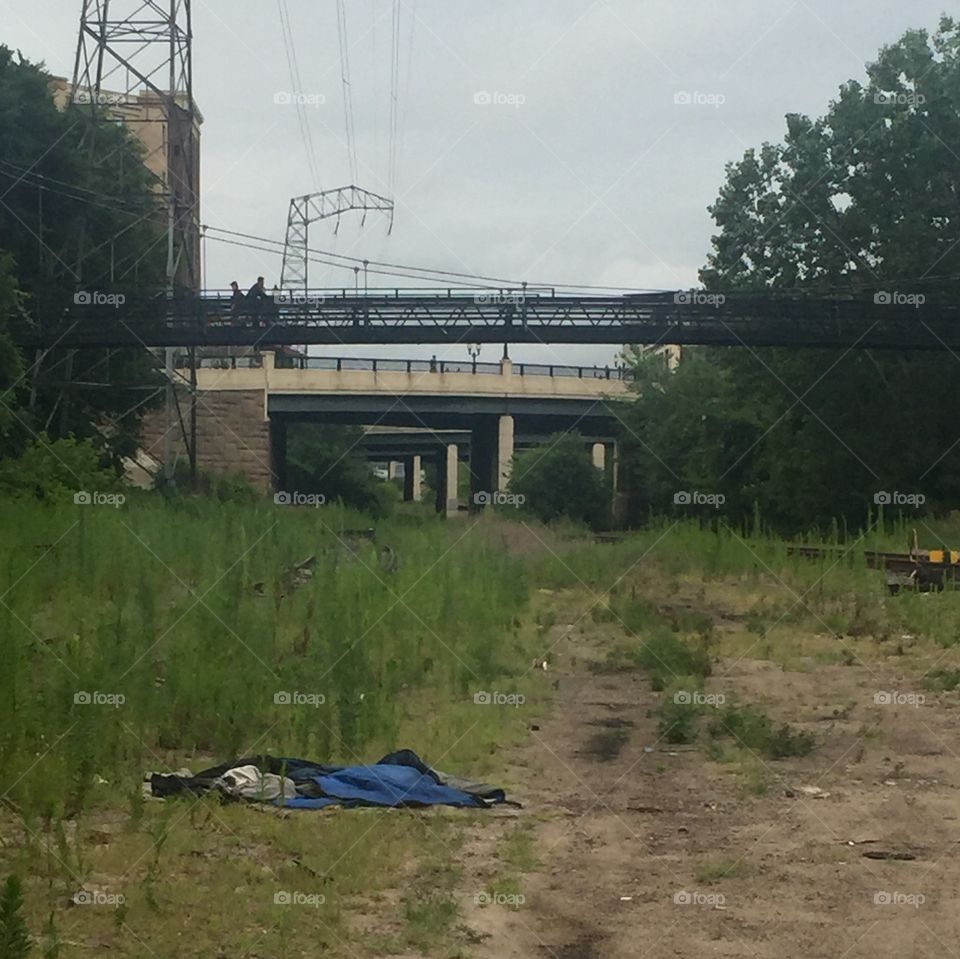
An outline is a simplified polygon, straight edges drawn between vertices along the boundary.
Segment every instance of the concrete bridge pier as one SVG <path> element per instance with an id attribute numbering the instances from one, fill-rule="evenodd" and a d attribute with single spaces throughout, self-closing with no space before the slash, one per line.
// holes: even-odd
<path id="1" fill-rule="evenodd" d="M 509 415 L 478 417 L 477 425 L 472 429 L 470 459 L 471 491 L 470 510 L 482 509 L 490 495 L 506 488 L 509 482 L 511 461 L 514 451 L 514 417 Z"/>
<path id="2" fill-rule="evenodd" d="M 422 498 L 421 477 L 421 455 L 413 455 L 404 459 L 404 476 L 403 497 L 404 501 L 420 502 Z"/>
<path id="3" fill-rule="evenodd" d="M 459 507 L 458 471 L 459 463 L 459 453 L 457 444 L 449 444 L 438 452 L 436 459 L 436 511 L 446 516 L 457 515 Z"/>
<path id="4" fill-rule="evenodd" d="M 269 421 L 269 427 L 270 457 L 273 469 L 273 486 L 275 490 L 284 491 L 288 490 L 287 481 L 287 423 L 281 418 L 274 418 Z"/>

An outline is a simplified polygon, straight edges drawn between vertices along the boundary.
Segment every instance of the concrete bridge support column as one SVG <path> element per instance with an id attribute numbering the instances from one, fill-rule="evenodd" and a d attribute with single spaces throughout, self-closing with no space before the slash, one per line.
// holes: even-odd
<path id="1" fill-rule="evenodd" d="M 459 507 L 458 472 L 459 461 L 458 448 L 456 444 L 450 444 L 440 451 L 437 457 L 436 466 L 437 486 L 436 495 L 436 508 L 438 512 L 447 516 L 456 515 Z"/>
<path id="2" fill-rule="evenodd" d="M 619 469 L 619 442 L 614 442 L 606 445 L 605 452 L 605 457 L 608 471 L 610 475 L 611 483 L 614 493 L 620 492 Z"/>
<path id="3" fill-rule="evenodd" d="M 514 452 L 515 425 L 513 416 L 509 415 L 499 416 L 498 434 L 497 467 L 498 471 L 497 480 L 497 489 L 506 489 L 509 483 Z"/>
<path id="4" fill-rule="evenodd" d="M 422 498 L 421 479 L 421 458 L 419 454 L 404 459 L 404 484 L 403 495 L 404 501 L 420 502 Z"/>
<path id="5" fill-rule="evenodd" d="M 270 437 L 271 459 L 274 489 L 280 491 L 287 491 L 287 423 L 281 419 L 270 420 Z"/>
<path id="6" fill-rule="evenodd" d="M 509 481 L 511 460 L 514 452 L 514 419 L 510 415 L 482 417 L 472 431 L 470 456 L 471 476 L 471 510 L 482 508 L 491 501 L 492 494 L 505 488 Z"/>

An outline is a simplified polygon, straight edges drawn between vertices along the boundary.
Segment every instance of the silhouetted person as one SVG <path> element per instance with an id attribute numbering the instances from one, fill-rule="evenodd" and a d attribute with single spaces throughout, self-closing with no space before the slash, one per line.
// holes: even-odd
<path id="1" fill-rule="evenodd" d="M 245 299 L 244 295 L 240 289 L 236 280 L 231 282 L 231 319 L 239 318 L 242 312 Z"/>
<path id="2" fill-rule="evenodd" d="M 249 290 L 247 294 L 247 299 L 254 303 L 259 303 L 265 301 L 268 297 L 265 287 L 265 281 L 263 276 L 259 276 L 257 281 Z"/>
<path id="3" fill-rule="evenodd" d="M 434 373 L 437 372 L 437 360 L 436 355 L 432 355 L 430 362 L 430 372 Z"/>
<path id="4" fill-rule="evenodd" d="M 256 318 L 260 320 L 261 325 L 265 325 L 262 316 L 269 299 L 265 286 L 264 276 L 260 276 L 247 293 L 246 298 L 250 306 L 251 314 Z"/>

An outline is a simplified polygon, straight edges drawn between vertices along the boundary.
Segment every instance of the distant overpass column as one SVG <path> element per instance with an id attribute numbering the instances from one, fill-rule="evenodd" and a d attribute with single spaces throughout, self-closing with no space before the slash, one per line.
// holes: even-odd
<path id="1" fill-rule="evenodd" d="M 458 448 L 456 444 L 450 444 L 446 447 L 445 468 L 445 481 L 444 485 L 445 497 L 445 512 L 447 516 L 457 515 L 459 506 L 459 487 L 458 477 L 459 461 Z"/>
<path id="2" fill-rule="evenodd" d="M 605 452 L 609 466 L 612 487 L 615 493 L 619 492 L 620 488 L 619 475 L 619 464 L 620 454 L 619 443 L 616 441 L 607 445 Z"/>
<path id="3" fill-rule="evenodd" d="M 470 453 L 471 491 L 470 509 L 482 509 L 489 500 L 490 495 L 505 488 L 509 481 L 511 462 L 514 451 L 514 418 L 510 415 L 478 417 L 472 430 Z M 486 494 L 478 499 L 477 494 Z"/>
<path id="4" fill-rule="evenodd" d="M 404 501 L 420 502 L 422 498 L 421 479 L 421 455 L 415 455 L 404 460 L 404 484 L 403 495 Z"/>
<path id="5" fill-rule="evenodd" d="M 497 489 L 501 490 L 506 489 L 509 484 L 512 461 L 514 453 L 514 444 L 515 430 L 514 419 L 512 415 L 504 415 L 499 418 L 498 431 L 497 472 Z"/>
<path id="6" fill-rule="evenodd" d="M 274 489 L 278 491 L 287 491 L 287 423 L 281 418 L 277 417 L 269 421 L 270 463 Z"/>
<path id="7" fill-rule="evenodd" d="M 594 467 L 603 471 L 606 467 L 606 446 L 602 443 L 594 443 L 592 447 L 592 462 Z"/>

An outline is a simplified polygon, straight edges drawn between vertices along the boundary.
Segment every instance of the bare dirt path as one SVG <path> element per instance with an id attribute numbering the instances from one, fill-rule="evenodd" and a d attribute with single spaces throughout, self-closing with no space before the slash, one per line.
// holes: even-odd
<path id="1" fill-rule="evenodd" d="M 919 706 L 876 703 L 876 691 L 917 691 L 916 663 L 900 660 L 844 665 L 808 663 L 793 671 L 762 659 L 719 656 L 708 688 L 762 704 L 777 721 L 788 721 L 815 734 L 818 746 L 807 758 L 757 762 L 753 778 L 708 758 L 703 748 L 669 747 L 658 739 L 655 710 L 660 698 L 640 670 L 598 676 L 588 666 L 606 647 L 603 632 L 592 623 L 575 629 L 554 626 L 551 681 L 559 681 L 556 706 L 530 733 L 530 741 L 508 757 L 524 806 L 519 819 L 534 828 L 537 866 L 522 877 L 522 901 L 512 909 L 496 902 L 468 907 L 467 922 L 482 942 L 470 950 L 477 957 L 552 957 L 556 959 L 602 959 L 715 956 L 803 957 L 959 956 L 960 762 L 956 753 L 956 694 L 928 694 Z M 494 883 L 501 867 L 488 829 L 466 845 L 463 863 L 466 876 Z M 906 862 L 869 859 L 864 853 L 915 856 Z"/>

